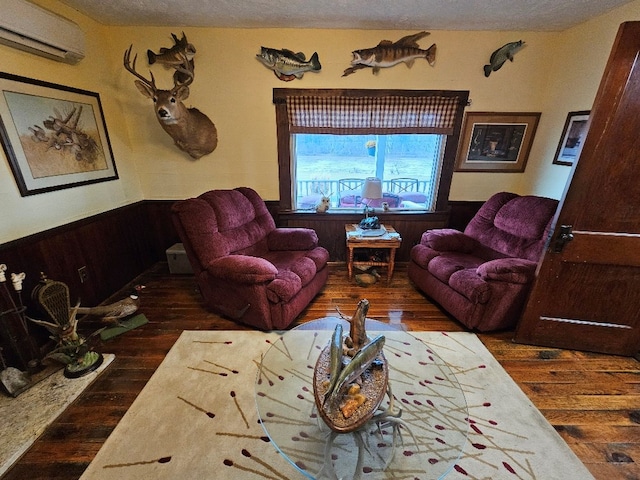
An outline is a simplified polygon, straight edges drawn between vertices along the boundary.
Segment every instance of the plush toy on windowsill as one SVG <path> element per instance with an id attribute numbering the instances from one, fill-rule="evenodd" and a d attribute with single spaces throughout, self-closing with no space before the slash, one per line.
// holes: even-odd
<path id="1" fill-rule="evenodd" d="M 316 206 L 316 212 L 319 213 L 325 213 L 329 210 L 330 206 L 330 197 L 326 196 L 323 195 L 320 201 Z"/>

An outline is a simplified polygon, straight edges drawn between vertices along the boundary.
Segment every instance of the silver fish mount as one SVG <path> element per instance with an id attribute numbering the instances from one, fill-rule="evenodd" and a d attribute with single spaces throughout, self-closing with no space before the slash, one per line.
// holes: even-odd
<path id="1" fill-rule="evenodd" d="M 356 312 L 350 321 L 351 326 L 348 336 L 343 336 L 341 323 L 337 325 L 329 343 L 321 352 L 314 368 L 313 388 L 316 407 L 325 424 L 336 433 L 348 433 L 357 430 L 370 421 L 390 391 L 388 383 L 389 367 L 383 351 L 386 336 L 380 335 L 370 341 L 364 328 L 369 302 L 364 299 L 359 302 Z"/>

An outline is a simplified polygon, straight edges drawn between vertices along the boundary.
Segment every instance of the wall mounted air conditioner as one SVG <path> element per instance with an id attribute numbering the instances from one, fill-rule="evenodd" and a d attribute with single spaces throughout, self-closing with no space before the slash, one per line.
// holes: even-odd
<path id="1" fill-rule="evenodd" d="M 77 24 L 59 15 L 24 0 L 0 0 L 0 43 L 58 61 L 75 64 L 85 57 L 85 38 L 84 33 Z"/>

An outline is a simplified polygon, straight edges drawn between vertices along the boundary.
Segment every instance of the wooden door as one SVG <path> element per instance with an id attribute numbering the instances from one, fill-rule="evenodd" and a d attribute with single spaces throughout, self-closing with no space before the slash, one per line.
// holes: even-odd
<path id="1" fill-rule="evenodd" d="M 550 244 L 538 269 L 538 275 L 515 336 L 515 342 L 632 356 L 640 350 L 640 22 L 628 22 L 621 25 L 591 112 L 589 129 L 579 161 L 573 168 L 573 175 L 559 207 Z M 562 244 L 563 233 L 570 240 Z"/>

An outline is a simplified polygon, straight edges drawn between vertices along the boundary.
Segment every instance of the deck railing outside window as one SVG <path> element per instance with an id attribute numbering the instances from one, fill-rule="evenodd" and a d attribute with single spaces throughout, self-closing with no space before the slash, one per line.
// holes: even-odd
<path id="1" fill-rule="evenodd" d="M 296 185 L 297 199 L 296 206 L 298 210 L 314 210 L 323 195 L 330 195 L 332 208 L 363 208 L 362 199 L 360 193 L 362 188 L 348 188 L 350 184 L 341 180 L 297 180 Z M 429 194 L 431 187 L 430 182 L 416 179 L 404 178 L 383 180 L 382 185 L 384 198 L 380 201 L 387 201 L 390 208 L 407 209 L 424 209 L 426 198 Z M 356 179 L 348 179 L 352 181 Z"/>

